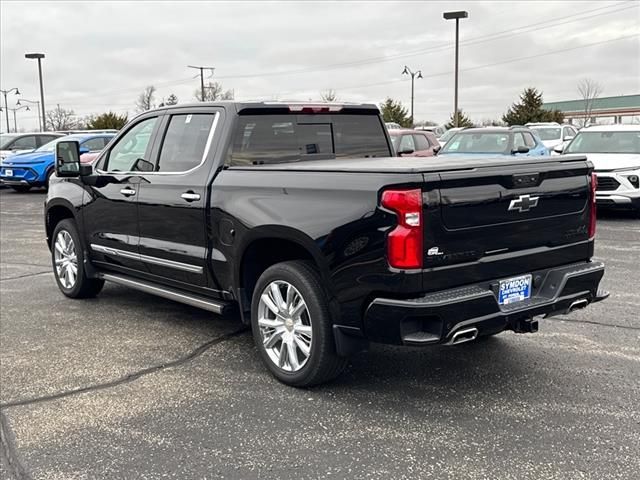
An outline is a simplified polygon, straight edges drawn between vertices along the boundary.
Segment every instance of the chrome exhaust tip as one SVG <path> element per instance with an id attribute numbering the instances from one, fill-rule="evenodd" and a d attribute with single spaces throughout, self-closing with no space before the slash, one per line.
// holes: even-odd
<path id="1" fill-rule="evenodd" d="M 474 327 L 463 329 L 454 333 L 449 341 L 445 345 L 455 345 L 475 340 L 478 335 L 478 329 Z"/>
<path id="2" fill-rule="evenodd" d="M 567 313 L 569 313 L 576 310 L 584 308 L 588 305 L 588 300 L 586 299 L 581 299 L 573 302 L 569 307 Z"/>

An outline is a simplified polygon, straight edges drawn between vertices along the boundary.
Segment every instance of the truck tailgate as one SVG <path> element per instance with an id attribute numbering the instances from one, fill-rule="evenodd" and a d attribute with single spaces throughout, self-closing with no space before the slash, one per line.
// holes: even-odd
<path id="1" fill-rule="evenodd" d="M 561 163 L 551 160 L 547 163 L 538 163 L 533 166 L 524 161 L 507 166 L 481 168 L 425 175 L 426 187 L 424 202 L 424 265 L 426 269 L 424 283 L 427 291 L 434 287 L 441 288 L 528 272 L 542 268 L 589 259 L 591 247 L 588 236 L 590 174 L 592 167 L 583 160 Z M 436 272 L 446 273 L 440 280 Z"/>

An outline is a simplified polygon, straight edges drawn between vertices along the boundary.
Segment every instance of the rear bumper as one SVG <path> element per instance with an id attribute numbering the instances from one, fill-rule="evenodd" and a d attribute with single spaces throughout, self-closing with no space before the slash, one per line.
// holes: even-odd
<path id="1" fill-rule="evenodd" d="M 419 298 L 403 299 L 376 298 L 369 304 L 364 316 L 364 332 L 367 339 L 376 342 L 405 345 L 421 345 L 449 343 L 454 336 L 463 330 L 477 329 L 477 335 L 482 336 L 508 329 L 521 332 L 535 331 L 535 325 L 530 324 L 533 317 L 568 313 L 573 308 L 581 308 L 595 301 L 603 300 L 608 294 L 598 291 L 598 285 L 604 273 L 604 264 L 597 262 L 589 262 L 533 272 L 533 289 L 531 299 L 507 305 L 499 305 L 496 293 L 500 279 L 427 294 Z"/>

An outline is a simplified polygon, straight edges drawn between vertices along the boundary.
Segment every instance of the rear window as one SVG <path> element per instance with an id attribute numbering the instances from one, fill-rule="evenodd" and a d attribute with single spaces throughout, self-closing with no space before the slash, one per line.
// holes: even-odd
<path id="1" fill-rule="evenodd" d="M 640 131 L 581 131 L 567 147 L 564 153 L 623 153 L 640 154 Z"/>
<path id="2" fill-rule="evenodd" d="M 442 153 L 502 153 L 506 151 L 509 145 L 509 132 L 491 133 L 486 133 L 462 132 L 457 134 L 442 148 Z M 524 145 L 524 140 L 521 141 Z"/>
<path id="3" fill-rule="evenodd" d="M 376 115 L 272 115 L 248 115 L 239 117 L 231 150 L 231 165 L 256 165 L 274 163 L 341 158 L 372 157 L 387 157 L 391 155 L 382 124 Z"/>

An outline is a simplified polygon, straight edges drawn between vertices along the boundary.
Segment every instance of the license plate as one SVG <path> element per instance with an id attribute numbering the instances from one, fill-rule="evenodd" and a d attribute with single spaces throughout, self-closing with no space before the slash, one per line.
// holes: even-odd
<path id="1" fill-rule="evenodd" d="M 531 294 L 532 276 L 530 273 L 529 275 L 525 275 L 511 278 L 500 281 L 498 295 L 498 303 L 501 305 L 505 305 L 521 301 L 530 298 Z"/>
<path id="2" fill-rule="evenodd" d="M 11 169 L 5 169 L 5 175 L 10 177 L 13 176 L 13 170 Z"/>

